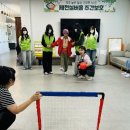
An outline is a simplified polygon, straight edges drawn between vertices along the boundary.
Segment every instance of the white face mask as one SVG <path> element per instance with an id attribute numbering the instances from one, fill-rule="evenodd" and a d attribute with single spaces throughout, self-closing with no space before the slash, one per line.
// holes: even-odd
<path id="1" fill-rule="evenodd" d="M 94 30 L 91 30 L 90 33 L 93 34 L 94 32 Z"/>
<path id="2" fill-rule="evenodd" d="M 51 33 L 52 31 L 50 28 L 48 32 Z"/>
<path id="3" fill-rule="evenodd" d="M 77 31 L 77 29 L 73 29 L 75 30 L 76 33 Z"/>
<path id="4" fill-rule="evenodd" d="M 27 34 L 27 31 L 23 31 L 23 34 Z"/>

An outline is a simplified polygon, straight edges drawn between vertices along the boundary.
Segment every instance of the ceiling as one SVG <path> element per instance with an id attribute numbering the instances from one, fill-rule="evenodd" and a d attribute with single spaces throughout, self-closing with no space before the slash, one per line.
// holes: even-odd
<path id="1" fill-rule="evenodd" d="M 20 0 L 0 0 L 0 3 L 2 3 L 8 7 L 9 8 L 15 11 L 16 15 L 16 16 L 20 16 Z"/>

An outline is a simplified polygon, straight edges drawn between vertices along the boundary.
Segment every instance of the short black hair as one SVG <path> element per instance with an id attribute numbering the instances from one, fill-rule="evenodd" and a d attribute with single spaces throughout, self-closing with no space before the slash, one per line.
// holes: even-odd
<path id="1" fill-rule="evenodd" d="M 85 51 L 86 53 L 86 49 L 85 46 L 80 46 L 79 49 L 81 49 Z"/>
<path id="2" fill-rule="evenodd" d="M 81 31 L 82 29 L 80 24 L 79 23 L 75 23 L 74 25 L 74 29 L 78 29 L 78 31 Z"/>
<path id="3" fill-rule="evenodd" d="M 11 80 L 15 81 L 15 74 L 16 72 L 13 68 L 5 66 L 0 66 L 0 86 L 4 87 L 4 86 L 8 84 L 10 79 L 13 79 Z"/>

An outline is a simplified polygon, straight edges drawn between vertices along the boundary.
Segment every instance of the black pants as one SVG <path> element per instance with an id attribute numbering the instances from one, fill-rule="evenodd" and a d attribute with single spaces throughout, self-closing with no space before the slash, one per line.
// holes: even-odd
<path id="1" fill-rule="evenodd" d="M 47 72 L 47 73 L 52 72 L 52 52 L 43 52 L 43 60 L 42 58 L 43 65 L 43 69 L 44 73 Z"/>
<path id="2" fill-rule="evenodd" d="M 87 75 L 93 77 L 94 77 L 95 73 L 95 65 L 90 65 L 92 66 L 87 67 L 86 72 Z"/>
<path id="3" fill-rule="evenodd" d="M 86 67 L 88 68 L 83 70 L 79 69 L 79 74 L 84 76 L 85 75 L 87 74 L 89 76 L 94 77 L 95 73 L 95 67 L 96 66 L 92 65 L 88 67 Z"/>
<path id="4" fill-rule="evenodd" d="M 10 112 L 9 110 L 5 109 L 3 110 L 1 110 L 0 113 L 0 130 L 7 130 L 12 124 L 15 120 L 16 119 L 16 115 Z"/>

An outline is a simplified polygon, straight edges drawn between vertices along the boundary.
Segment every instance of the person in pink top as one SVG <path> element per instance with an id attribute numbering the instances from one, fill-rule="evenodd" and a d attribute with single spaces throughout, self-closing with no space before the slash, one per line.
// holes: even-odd
<path id="1" fill-rule="evenodd" d="M 86 78 L 88 80 L 92 80 L 95 72 L 94 71 L 92 68 L 92 62 L 90 58 L 86 53 L 86 48 L 84 46 L 80 46 L 79 49 L 79 54 L 80 54 L 78 62 L 78 67 L 79 77 L 77 78 Z"/>
<path id="2" fill-rule="evenodd" d="M 68 63 L 69 57 L 70 57 L 72 53 L 71 48 L 73 47 L 73 43 L 71 38 L 67 35 L 69 35 L 69 33 L 68 29 L 63 29 L 63 36 L 59 37 L 57 41 L 55 41 L 52 45 L 52 47 L 57 46 L 58 46 L 58 53 L 61 59 L 61 66 L 60 70 L 64 72 L 66 75 L 67 73 L 68 67 Z"/>

